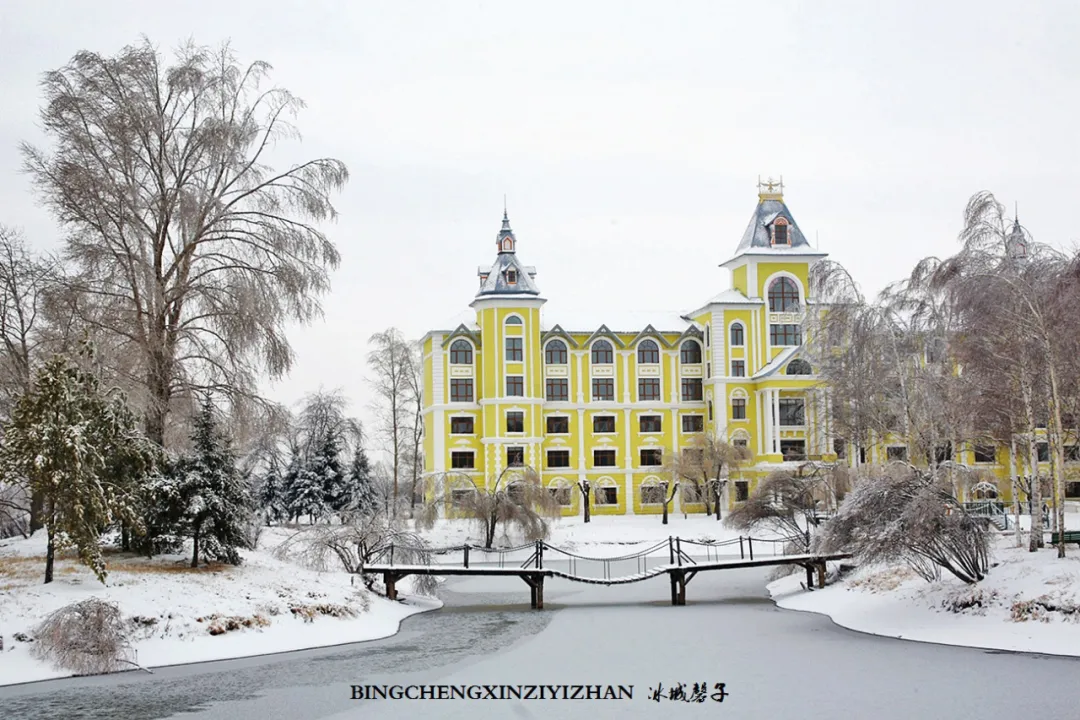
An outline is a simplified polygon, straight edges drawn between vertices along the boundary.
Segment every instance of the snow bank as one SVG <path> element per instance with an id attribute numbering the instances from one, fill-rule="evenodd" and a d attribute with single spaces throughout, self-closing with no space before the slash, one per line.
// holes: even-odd
<path id="1" fill-rule="evenodd" d="M 1058 559 L 1056 548 L 1049 547 L 1033 554 L 1015 546 L 1012 534 L 997 539 L 990 572 L 982 582 L 970 587 L 950 576 L 928 584 L 904 568 L 863 568 L 824 589 L 807 592 L 802 587 L 802 573 L 780 579 L 767 586 L 774 600 L 782 608 L 815 612 L 830 616 L 837 624 L 857 631 L 918 641 L 992 649 L 1060 655 L 1080 656 L 1080 552 L 1070 545 L 1065 559 Z"/>
<path id="2" fill-rule="evenodd" d="M 437 600 L 412 596 L 401 604 L 370 593 L 345 572 L 315 572 L 275 558 L 271 551 L 289 532 L 277 528 L 263 533 L 257 552 L 242 552 L 244 563 L 238 567 L 219 565 L 190 570 L 190 557 L 162 556 L 151 560 L 113 553 L 106 556 L 110 572 L 105 587 L 68 554 L 57 562 L 54 582 L 43 586 L 45 540 L 41 531 L 29 539 L 0 541 L 0 633 L 5 649 L 0 655 L 0 685 L 68 676 L 68 671 L 55 669 L 31 656 L 28 643 L 13 638 L 19 632 L 31 637 L 33 627 L 53 610 L 93 596 L 117 604 L 132 626 L 138 663 L 147 667 L 233 658 L 370 640 L 393 635 L 404 617 L 441 606 Z M 240 628 L 211 636 L 211 625 L 228 626 L 228 617 Z M 245 618 L 253 627 L 242 627 Z"/>

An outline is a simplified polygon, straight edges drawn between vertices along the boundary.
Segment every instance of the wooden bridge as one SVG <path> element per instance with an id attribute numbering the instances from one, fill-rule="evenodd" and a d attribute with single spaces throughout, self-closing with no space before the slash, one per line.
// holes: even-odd
<path id="1" fill-rule="evenodd" d="M 635 583 L 666 574 L 670 581 L 672 605 L 686 605 L 686 585 L 700 572 L 767 566 L 796 565 L 806 569 L 807 589 L 815 586 L 824 587 L 827 562 L 851 558 L 849 553 L 813 554 L 775 554 L 775 547 L 786 540 L 767 540 L 743 537 L 722 542 L 702 542 L 672 537 L 640 552 L 614 557 L 586 557 L 541 541 L 516 547 L 490 550 L 467 545 L 426 550 L 409 547 L 410 555 L 420 554 L 425 557 L 461 552 L 461 564 L 394 564 L 394 546 L 388 546 L 376 554 L 376 560 L 388 560 L 365 565 L 361 572 L 365 574 L 381 574 L 389 599 L 397 599 L 396 582 L 410 575 L 461 576 L 518 576 L 530 587 L 532 608 L 543 609 L 544 579 L 558 577 L 576 582 L 609 585 Z M 603 577 L 577 574 L 577 566 L 582 563 L 599 563 L 603 568 Z M 614 563 L 636 562 L 636 573 L 615 576 L 611 571 Z M 497 561 L 470 565 L 470 553 L 497 554 Z M 544 565 L 545 553 L 549 560 L 554 556 L 567 565 L 568 570 Z M 508 556 L 532 549 L 532 553 L 522 562 L 515 560 L 508 562 Z M 704 548 L 704 558 L 693 559 L 684 548 Z M 771 546 L 773 554 L 762 554 L 761 550 Z M 733 554 L 738 543 L 738 558 Z M 755 542 L 759 553 L 755 558 Z M 731 547 L 727 552 L 719 551 Z"/>

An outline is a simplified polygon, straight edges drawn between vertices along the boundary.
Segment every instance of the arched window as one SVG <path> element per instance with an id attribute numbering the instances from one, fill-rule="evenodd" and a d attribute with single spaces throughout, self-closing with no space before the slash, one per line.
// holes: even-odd
<path id="1" fill-rule="evenodd" d="M 795 359 L 788 364 L 786 370 L 786 375 L 812 375 L 812 367 L 806 360 L 800 359 Z"/>
<path id="2" fill-rule="evenodd" d="M 450 348 L 450 360 L 451 364 L 472 364 L 473 360 L 472 346 L 467 341 L 459 339 L 453 342 Z"/>
<path id="3" fill-rule="evenodd" d="M 567 364 L 568 353 L 566 344 L 560 340 L 551 340 L 545 347 L 545 363 L 549 365 L 563 365 Z"/>
<path id="4" fill-rule="evenodd" d="M 605 340 L 600 340 L 593 344 L 591 352 L 591 362 L 594 364 L 613 364 L 613 350 L 611 344 Z"/>
<path id="5" fill-rule="evenodd" d="M 518 316 L 515 315 L 507 317 L 505 324 L 507 325 L 522 325 L 522 319 Z"/>
<path id="6" fill-rule="evenodd" d="M 680 359 L 683 364 L 700 364 L 702 361 L 702 352 L 700 344 L 694 340 L 687 340 L 682 343 L 680 351 Z"/>
<path id="7" fill-rule="evenodd" d="M 730 329 L 730 345 L 734 347 L 741 347 L 745 345 L 745 339 L 744 328 L 741 323 L 733 323 Z"/>
<path id="8" fill-rule="evenodd" d="M 769 311 L 774 312 L 794 312 L 799 306 L 799 292 L 794 282 L 790 278 L 782 277 L 775 280 L 770 286 L 768 293 Z"/>
<path id="9" fill-rule="evenodd" d="M 773 225 L 773 245 L 790 245 L 789 227 L 786 219 L 781 217 L 776 219 Z"/>
<path id="10" fill-rule="evenodd" d="M 655 342 L 651 340 L 643 340 L 638 347 L 638 364 L 655 364 L 660 362 L 659 348 Z"/>

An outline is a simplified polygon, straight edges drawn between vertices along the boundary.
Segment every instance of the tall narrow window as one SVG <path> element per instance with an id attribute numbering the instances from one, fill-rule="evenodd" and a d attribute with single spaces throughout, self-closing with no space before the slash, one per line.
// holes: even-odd
<path id="1" fill-rule="evenodd" d="M 777 218 L 773 224 L 773 245 L 790 245 L 789 227 L 785 218 Z"/>
<path id="2" fill-rule="evenodd" d="M 509 411 L 506 416 L 506 433 L 524 433 L 524 413 L 519 411 Z"/>
<path id="3" fill-rule="evenodd" d="M 730 327 L 730 345 L 734 347 L 741 347 L 745 345 L 744 330 L 743 324 L 735 323 Z"/>
<path id="4" fill-rule="evenodd" d="M 746 398 L 733 398 L 731 402 L 732 410 L 732 419 L 737 420 L 746 420 Z"/>
<path id="5" fill-rule="evenodd" d="M 731 364 L 731 375 L 734 377 L 745 377 L 746 373 L 744 360 L 733 360 Z"/>

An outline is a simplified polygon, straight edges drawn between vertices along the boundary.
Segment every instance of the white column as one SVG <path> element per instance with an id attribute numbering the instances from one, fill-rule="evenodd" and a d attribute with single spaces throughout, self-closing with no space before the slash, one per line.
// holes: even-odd
<path id="1" fill-rule="evenodd" d="M 771 391 L 772 399 L 772 406 L 773 412 L 772 416 L 773 430 L 773 448 L 772 453 L 780 453 L 780 426 L 779 407 L 778 403 L 779 399 L 779 390 L 775 389 Z"/>
<path id="2" fill-rule="evenodd" d="M 763 394 L 760 389 L 755 392 L 755 405 L 754 409 L 756 417 L 757 432 L 756 433 L 757 449 L 756 454 L 759 456 L 764 454 L 766 436 L 765 431 L 765 415 L 766 409 L 763 398 Z"/>

